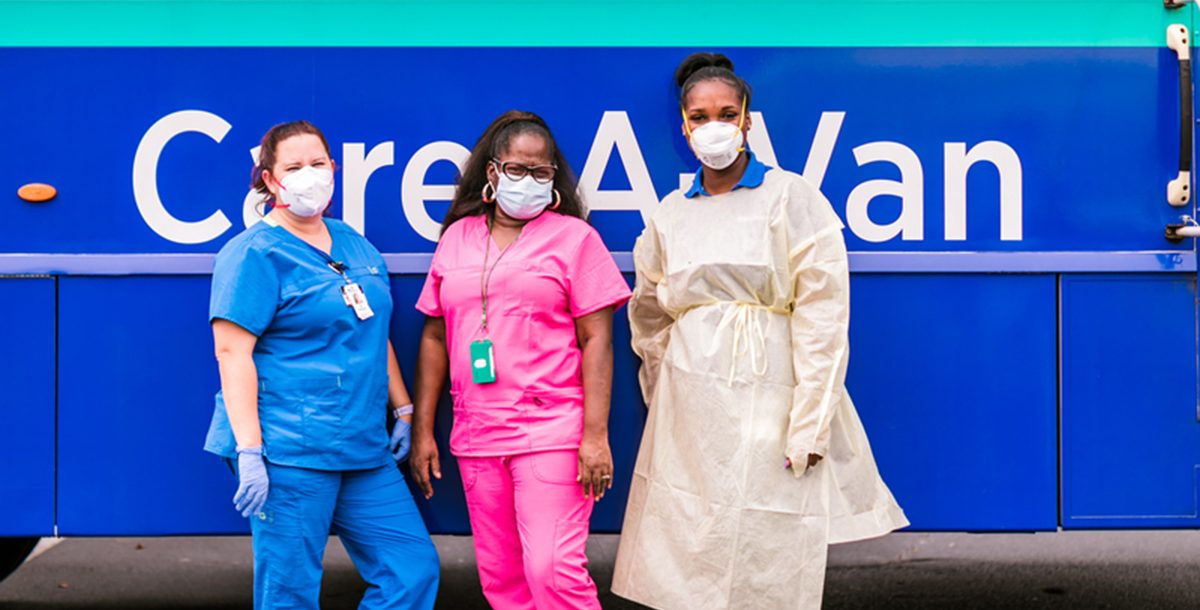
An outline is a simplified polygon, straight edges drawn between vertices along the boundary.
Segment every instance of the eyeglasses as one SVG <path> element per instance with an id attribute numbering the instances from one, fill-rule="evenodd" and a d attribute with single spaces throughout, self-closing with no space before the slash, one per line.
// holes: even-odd
<path id="1" fill-rule="evenodd" d="M 556 176 L 557 168 L 555 165 L 549 165 L 529 166 L 512 161 L 502 162 L 497 159 L 491 160 L 499 169 L 503 173 L 509 178 L 513 180 L 520 180 L 530 174 L 536 182 L 544 184 L 552 182 Z"/>

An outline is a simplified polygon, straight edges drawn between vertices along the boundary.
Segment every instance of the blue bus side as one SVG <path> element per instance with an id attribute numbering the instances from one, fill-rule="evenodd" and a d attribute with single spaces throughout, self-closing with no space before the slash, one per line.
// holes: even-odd
<path id="1" fill-rule="evenodd" d="M 840 119 L 821 186 L 845 220 L 853 267 L 850 386 L 881 470 L 917 530 L 1050 530 L 1060 527 L 1193 527 L 1199 525 L 1195 245 L 1166 243 L 1161 230 L 1182 212 L 1165 205 L 1164 186 L 1177 170 L 1178 96 L 1173 53 L 1153 48 L 867 49 L 746 49 L 729 51 L 756 88 L 754 101 L 777 164 L 800 172 L 822 153 L 809 142 Z M 627 119 L 656 198 L 668 193 L 695 164 L 680 137 L 667 77 L 682 49 L 0 49 L 0 81 L 21 77 L 30 90 L 56 92 L 42 100 L 0 94 L 0 190 L 39 180 L 59 186 L 60 198 L 38 206 L 13 200 L 1 207 L 0 275 L 0 300 L 4 339 L 0 343 L 0 380 L 8 389 L 0 410 L 0 535 L 238 534 L 247 528 L 229 506 L 235 481 L 219 459 L 200 451 L 218 383 L 208 326 L 206 260 L 241 227 L 242 203 L 255 139 L 274 121 L 304 116 L 325 128 L 339 157 L 393 143 L 393 161 L 371 174 L 364 190 L 367 236 L 388 255 L 397 307 L 391 335 L 410 381 L 422 319 L 412 308 L 433 244 L 412 221 L 403 177 L 415 154 L 433 141 L 469 146 L 492 115 L 515 105 L 546 115 L 578 173 L 584 171 L 605 120 Z M 188 132 L 170 140 L 154 170 L 158 195 L 175 219 L 194 223 L 220 210 L 231 226 L 206 242 L 182 243 L 166 238 L 139 213 L 138 151 L 156 120 L 187 109 L 206 112 L 230 123 L 227 138 Z M 644 417 L 623 311 L 617 318 L 612 434 L 618 482 L 594 515 L 594 530 L 617 531 Z M 1004 234 L 1004 186 L 1013 168 L 982 162 L 967 172 L 965 234 L 957 237 L 947 202 L 956 170 L 947 158 L 998 141 L 1020 158 L 1021 234 Z M 445 477 L 424 512 L 432 531 L 465 534 L 468 525 L 453 460 L 443 446 Z M 628 272 L 628 251 L 642 226 L 638 209 L 595 210 L 591 218 Z M 600 173 L 598 202 L 621 203 L 605 193 L 637 191 L 639 161 L 628 148 L 612 152 Z M 512 86 L 492 78 L 480 55 L 503 65 L 544 65 L 550 77 Z M 872 242 L 870 228 L 911 219 L 919 205 L 921 229 Z M 908 185 L 869 198 L 865 221 L 849 205 L 883 180 Z M 442 160 L 417 179 L 430 185 L 451 183 L 454 164 Z M 443 443 L 450 429 L 449 408 L 441 409 L 437 432 Z M 446 206 L 433 197 L 419 204 L 437 218 Z M 338 194 L 334 214 L 347 212 Z"/>
<path id="2" fill-rule="evenodd" d="M 1054 277 L 1045 275 L 898 276 L 869 274 L 855 277 L 852 391 L 871 436 L 880 468 L 917 527 L 924 529 L 1046 529 L 1055 527 Z M 64 535 L 126 535 L 243 532 L 246 524 L 229 507 L 234 478 L 222 461 L 199 450 L 211 411 L 216 372 L 205 314 L 208 283 L 206 276 L 166 277 L 61 277 L 56 282 L 60 313 L 57 530 Z M 620 314 L 615 335 L 617 350 L 611 430 L 618 482 L 630 479 L 644 417 L 636 379 L 638 362 L 628 348 L 628 324 Z M 433 501 L 422 506 L 432 531 L 466 534 L 468 526 L 457 472 L 445 444 L 451 423 L 449 408 L 442 408 L 437 426 L 446 472 Z M 411 377 L 422 319 L 411 307 L 424 279 L 417 274 L 393 277 L 393 294 L 398 305 L 392 334 L 406 374 Z M 599 506 L 592 524 L 597 531 L 619 531 L 627 487 L 619 483 Z M 25 524 L 4 518 L 5 533 L 44 534 L 52 530 L 51 511 Z M 36 435 L 12 426 L 7 430 L 36 444 L 47 459 L 54 429 L 44 425 Z M 1009 384 L 1002 376 L 980 385 L 980 371 L 1004 370 L 1022 382 Z M 988 314 L 991 302 L 1004 298 L 1005 310 Z M 36 479 L 44 484 L 53 480 L 46 468 Z M 0 287 L 32 280 L 0 280 Z M 982 421 L 990 421 L 988 434 L 978 431 Z M 1000 349 L 979 350 L 977 341 Z M 991 417 L 1007 405 L 1003 419 Z M 1010 450 L 1016 437 L 1021 455 Z"/>

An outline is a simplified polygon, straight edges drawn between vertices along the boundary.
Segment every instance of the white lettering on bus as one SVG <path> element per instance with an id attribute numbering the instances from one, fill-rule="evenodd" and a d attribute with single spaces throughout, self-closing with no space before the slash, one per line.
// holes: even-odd
<path id="1" fill-rule="evenodd" d="M 244 226 L 248 228 L 260 220 L 265 212 L 265 203 L 268 197 L 251 187 L 248 191 L 243 200 L 243 208 L 242 213 Z M 253 167 L 257 167 L 261 146 L 256 146 L 250 150 Z"/>
<path id="2" fill-rule="evenodd" d="M 802 174 L 815 188 L 820 189 L 822 184 L 840 132 L 846 112 L 823 112 L 813 139 L 811 143 L 808 157 Z"/>
<path id="3" fill-rule="evenodd" d="M 367 183 L 374 171 L 394 164 L 394 142 L 388 141 L 374 146 L 369 153 L 365 151 L 365 143 L 343 143 L 342 213 L 344 221 L 364 236 L 366 231 L 365 197 Z"/>
<path id="4" fill-rule="evenodd" d="M 625 210 L 640 211 L 644 220 L 659 201 L 627 113 L 623 111 L 606 111 L 602 117 L 579 179 L 579 191 L 590 210 Z M 614 148 L 619 154 L 623 169 L 630 185 L 630 190 L 600 190 L 599 185 Z"/>
<path id="5" fill-rule="evenodd" d="M 872 242 L 883 242 L 893 239 L 899 234 L 904 241 L 921 241 L 924 237 L 924 177 L 921 162 L 914 151 L 900 143 L 881 141 L 860 145 L 852 151 L 859 166 L 877 162 L 889 162 L 899 167 L 901 179 L 897 181 L 884 179 L 868 180 L 857 185 L 849 194 L 846 206 L 847 223 L 853 232 L 862 239 Z M 900 198 L 901 212 L 895 221 L 884 225 L 876 224 L 868 215 L 868 205 L 878 196 L 895 196 Z"/>
<path id="6" fill-rule="evenodd" d="M 461 172 L 471 152 L 459 143 L 448 141 L 435 141 L 424 146 L 415 153 L 405 168 L 401 182 L 401 192 L 402 208 L 409 223 L 416 232 L 427 240 L 436 242 L 440 234 L 441 222 L 430 216 L 425 205 L 427 201 L 452 201 L 456 187 L 452 184 L 442 185 L 430 185 L 425 183 L 425 176 L 431 166 L 440 161 L 452 161 Z"/>
<path id="7" fill-rule="evenodd" d="M 160 119 L 147 130 L 136 149 L 133 165 L 132 178 L 135 203 L 144 221 L 155 233 L 172 242 L 186 244 L 198 244 L 214 240 L 233 225 L 219 209 L 203 220 L 191 222 L 178 219 L 167 210 L 158 193 L 157 173 L 159 160 L 167 143 L 178 135 L 190 132 L 203 133 L 219 144 L 231 128 L 230 124 L 222 118 L 212 113 L 196 110 L 185 110 L 172 113 Z"/>
<path id="8" fill-rule="evenodd" d="M 1018 155 L 1009 145 L 998 141 L 984 141 L 967 151 L 965 142 L 949 142 L 944 144 L 945 166 L 944 191 L 945 195 L 945 240 L 950 241 L 967 240 L 966 227 L 967 199 L 967 173 L 975 163 L 986 162 L 992 164 L 999 171 L 1000 194 L 1000 239 L 1006 241 L 1021 241 L 1023 236 L 1022 166 Z"/>
<path id="9" fill-rule="evenodd" d="M 851 150 L 858 166 L 888 161 L 899 169 L 900 180 L 872 179 L 856 184 L 846 200 L 847 227 L 862 240 L 878 243 L 891 240 L 918 241 L 925 239 L 925 183 L 922 162 L 912 149 L 898 142 L 879 141 L 860 144 Z M 232 225 L 219 209 L 202 221 L 184 221 L 169 213 L 159 195 L 157 183 L 158 162 L 167 144 L 178 134 L 200 132 L 219 144 L 232 127 L 224 118 L 202 110 L 185 110 L 166 115 L 150 127 L 137 147 L 133 167 L 133 192 L 136 205 L 147 225 L 163 238 L 176 243 L 195 244 L 216 240 Z M 627 112 L 607 110 L 602 116 L 579 178 L 579 189 L 591 211 L 637 211 L 645 218 L 659 200 Z M 1023 240 L 1023 179 L 1021 159 L 1011 145 L 991 139 L 968 148 L 965 142 L 944 143 L 944 239 L 951 242 L 967 240 L 967 176 L 972 167 L 986 162 L 996 168 L 999 178 L 1001 241 Z M 414 153 L 405 166 L 400 183 L 401 208 L 413 230 L 428 241 L 438 240 L 441 223 L 429 214 L 427 202 L 453 200 L 454 184 L 426 184 L 427 171 L 438 162 L 451 162 L 461 171 L 471 151 L 457 142 L 441 140 L 425 144 Z M 362 234 L 366 231 L 366 189 L 375 171 L 395 164 L 395 142 L 386 140 L 367 150 L 365 142 L 343 143 L 342 203 L 344 220 Z M 831 111 L 822 113 L 810 145 L 803 174 L 817 189 L 822 186 L 847 113 Z M 779 166 L 765 120 L 760 112 L 752 112 L 747 144 L 766 165 Z M 623 190 L 601 190 L 599 186 L 615 148 L 630 187 Z M 868 214 L 872 203 L 879 197 L 898 197 L 901 213 L 890 223 L 878 224 Z M 250 190 L 243 201 L 243 221 L 247 228 L 260 218 L 262 197 Z M 679 188 L 689 189 L 694 173 L 680 174 Z M 249 152 L 256 160 L 257 146 Z"/>

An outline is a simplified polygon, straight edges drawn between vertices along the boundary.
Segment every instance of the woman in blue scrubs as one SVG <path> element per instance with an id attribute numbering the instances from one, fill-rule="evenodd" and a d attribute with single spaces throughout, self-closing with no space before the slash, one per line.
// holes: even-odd
<path id="1" fill-rule="evenodd" d="M 254 552 L 254 608 L 318 608 L 323 553 L 329 533 L 337 534 L 369 587 L 359 608 L 433 608 L 439 577 L 439 558 L 396 463 L 407 457 L 412 407 L 387 335 L 392 309 L 387 270 L 380 254 L 364 237 L 342 222 L 322 216 L 332 196 L 334 166 L 327 142 L 317 127 L 302 121 L 276 125 L 263 138 L 254 186 L 274 203 L 266 217 L 228 242 L 216 257 L 209 313 L 222 382 L 205 450 L 236 460 L 239 484 L 233 503 L 250 520 Z M 389 409 L 397 420 L 390 435 L 387 426 Z"/>

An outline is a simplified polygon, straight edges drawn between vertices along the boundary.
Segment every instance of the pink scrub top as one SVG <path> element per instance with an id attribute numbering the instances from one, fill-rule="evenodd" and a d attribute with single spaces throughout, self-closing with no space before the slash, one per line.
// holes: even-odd
<path id="1" fill-rule="evenodd" d="M 491 239 L 484 216 L 465 217 L 449 227 L 441 238 L 416 308 L 427 316 L 445 318 L 454 419 L 450 442 L 452 454 L 465 457 L 489 457 L 559 449 L 578 449 L 584 431 L 582 353 L 576 337 L 575 319 L 606 308 L 622 306 L 631 296 L 630 289 L 597 232 L 583 220 L 548 211 L 528 222 L 491 273 L 488 289 L 488 337 L 493 343 L 496 382 L 476 385 L 472 379 L 469 343 L 483 338 L 481 284 L 486 246 Z M 492 241 L 488 267 L 496 263 L 500 250 Z"/>

